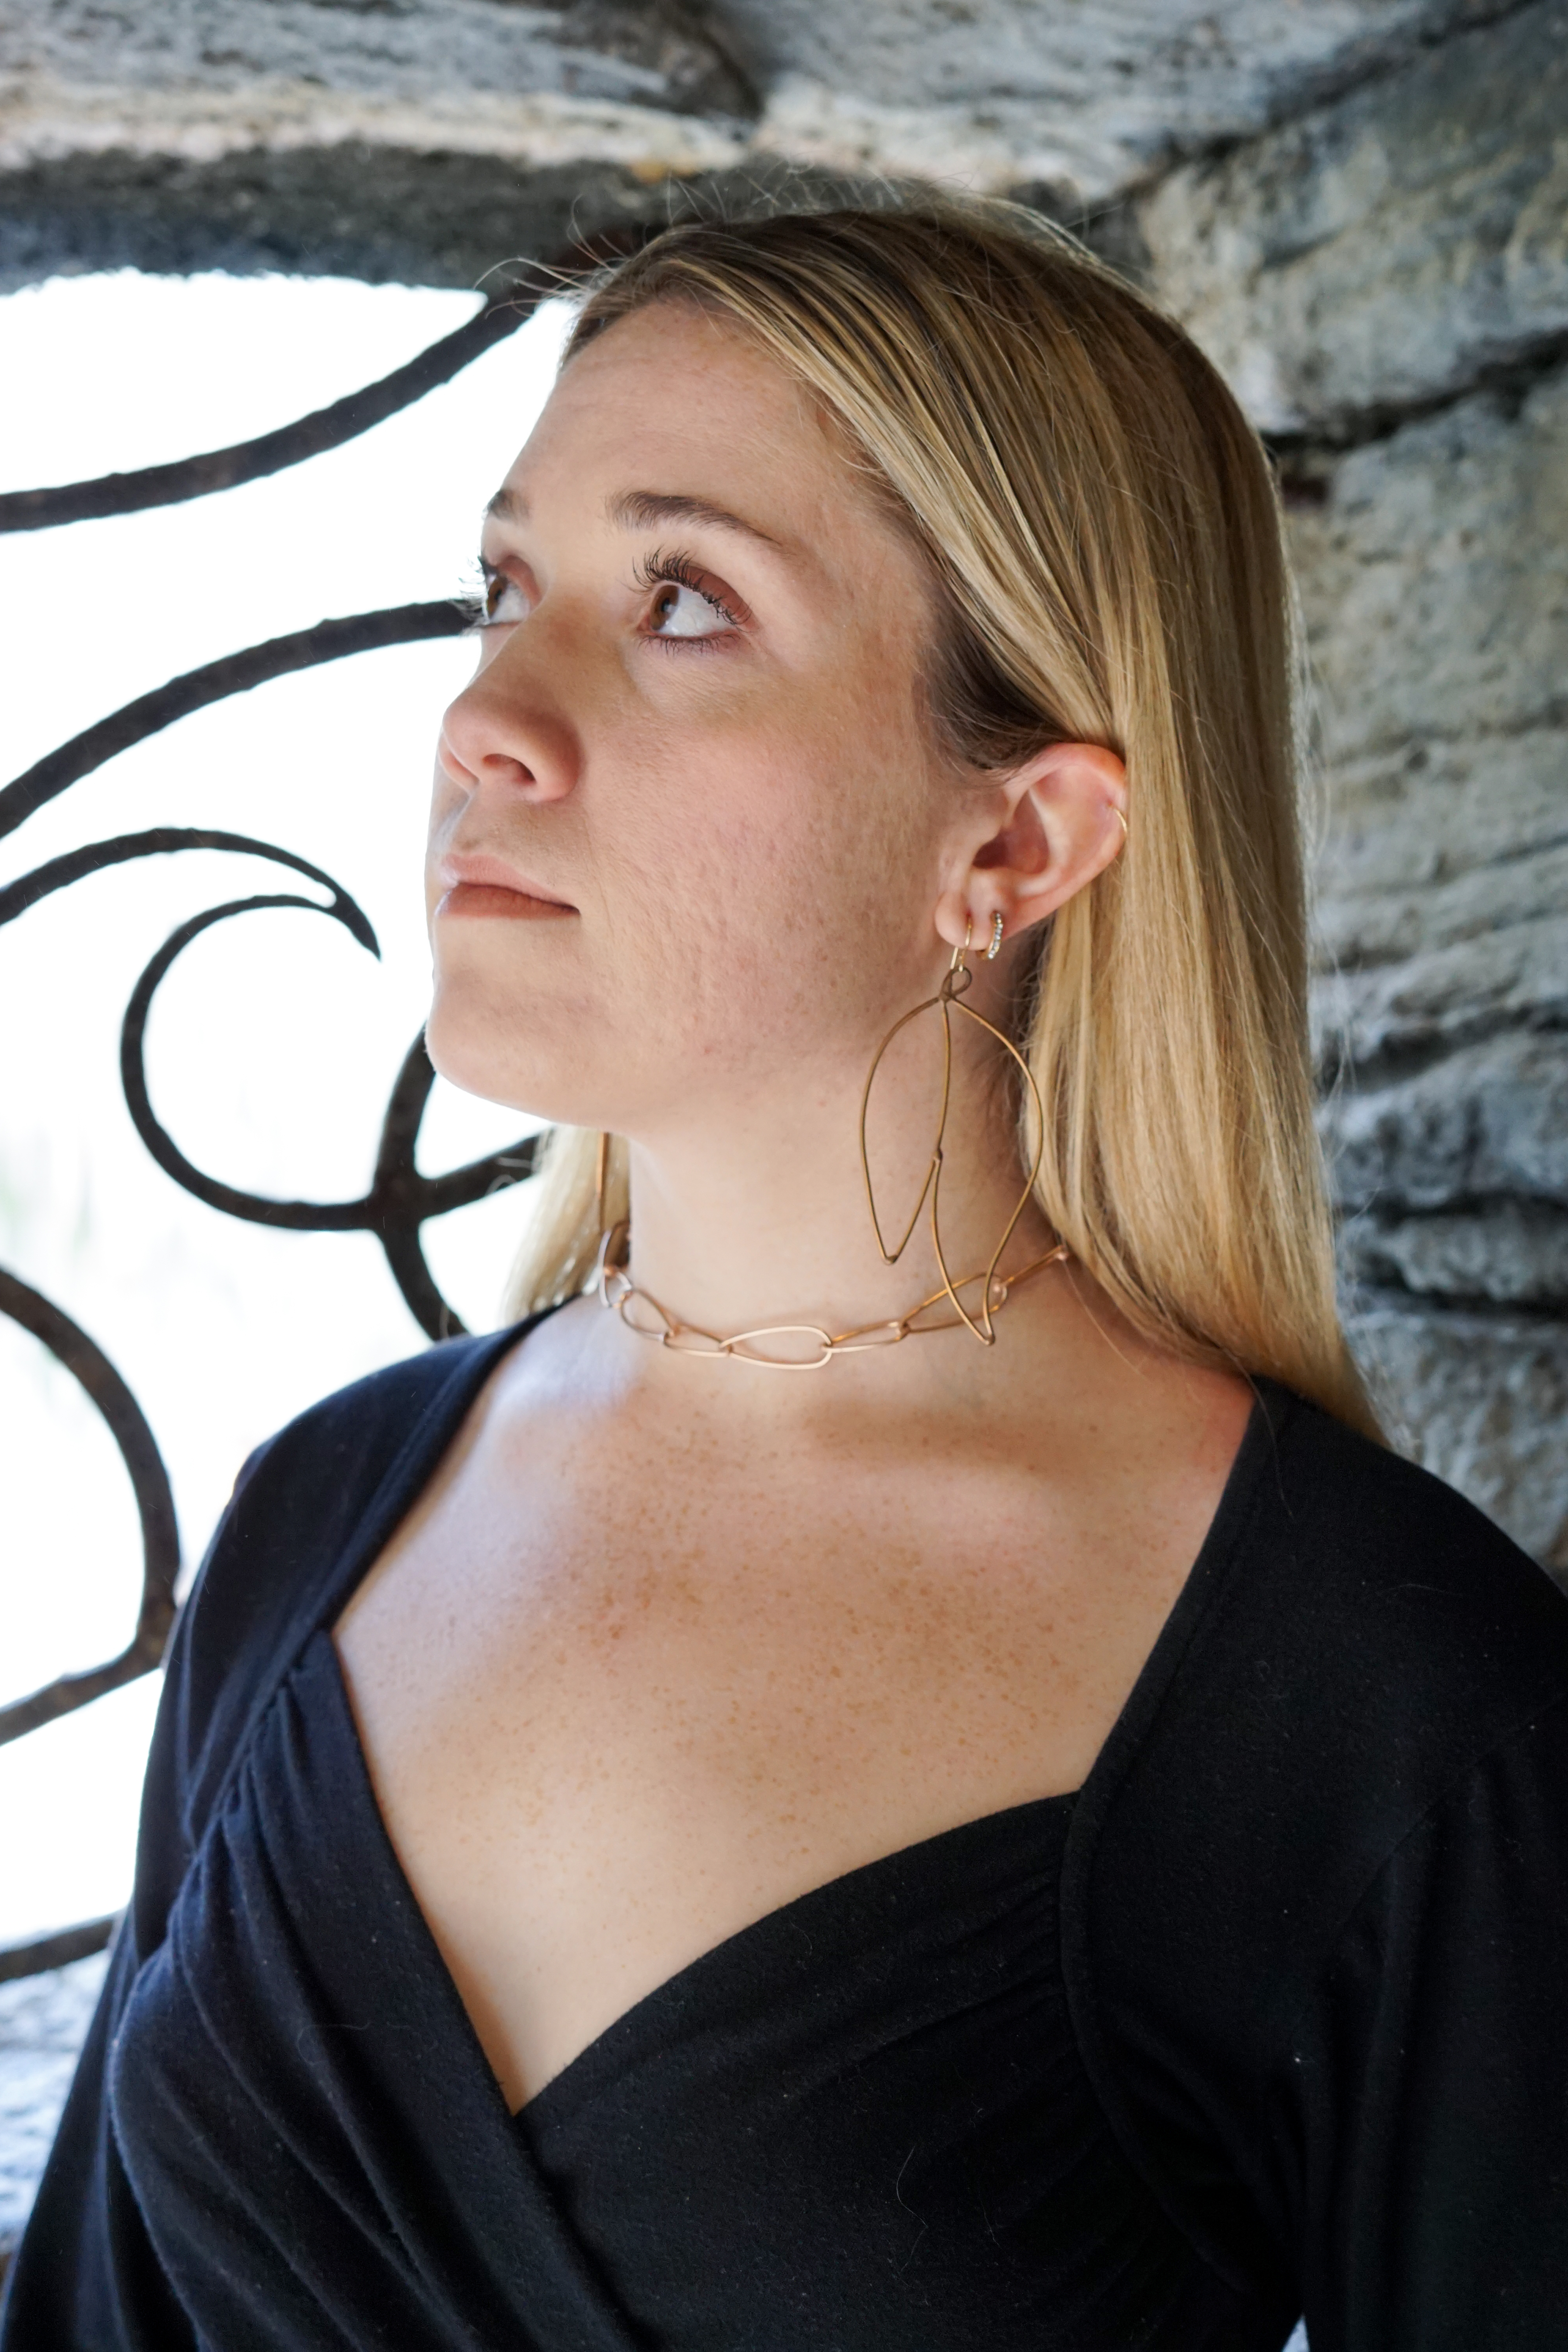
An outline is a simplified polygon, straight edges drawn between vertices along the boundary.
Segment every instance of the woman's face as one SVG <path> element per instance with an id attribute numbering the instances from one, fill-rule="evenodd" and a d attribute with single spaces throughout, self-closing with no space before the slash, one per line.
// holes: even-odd
<path id="1" fill-rule="evenodd" d="M 569 364 L 497 499 L 483 539 L 488 604 L 476 677 L 445 714 L 438 754 L 427 876 L 435 979 L 429 1045 L 437 1068 L 466 1089 L 549 1118 L 650 1138 L 669 1122 L 861 1075 L 888 1020 L 928 989 L 946 961 L 931 914 L 952 858 L 962 794 L 934 752 L 919 681 L 933 603 L 921 565 L 801 387 L 737 331 L 666 302 L 613 324 Z"/>

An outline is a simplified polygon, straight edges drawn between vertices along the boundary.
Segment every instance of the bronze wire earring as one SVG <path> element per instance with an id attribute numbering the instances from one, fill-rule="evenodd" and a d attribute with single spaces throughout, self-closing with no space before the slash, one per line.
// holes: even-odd
<path id="1" fill-rule="evenodd" d="M 959 1001 L 973 981 L 966 961 L 973 924 L 967 919 L 965 944 L 956 951 L 937 993 L 903 1017 L 883 1041 L 868 1075 L 861 1108 L 861 1156 L 872 1218 L 884 1263 L 894 1264 L 903 1254 L 927 1198 L 934 1249 L 943 1286 L 903 1316 L 833 1334 L 820 1327 L 796 1324 L 762 1327 L 726 1338 L 685 1324 L 632 1281 L 628 1271 L 630 1224 L 626 1217 L 607 1223 L 611 1134 L 598 1133 L 595 1160 L 595 1217 L 600 1234 L 593 1286 L 603 1307 L 618 1311 L 632 1331 L 678 1352 L 721 1359 L 736 1356 L 767 1368 L 793 1370 L 818 1370 L 838 1354 L 893 1344 L 918 1331 L 945 1328 L 918 1320 L 946 1297 L 958 1320 L 984 1345 L 995 1345 L 993 1314 L 1021 1282 L 1071 1255 L 1063 1241 L 1006 1277 L 998 1274 L 998 1265 L 1034 1187 L 1043 1152 L 1043 1114 L 1040 1097 L 1027 1062 L 1003 1033 Z M 954 1281 L 946 1265 L 939 1230 L 939 1192 L 951 1078 L 951 1009 L 955 1005 L 995 1037 L 1019 1066 L 1032 1100 L 1036 1131 L 1035 1152 L 1021 1193 L 985 1270 Z M 930 1167 L 905 1232 L 894 1250 L 887 1248 L 876 1210 L 865 1133 L 869 1099 L 878 1068 L 891 1044 L 907 1024 L 933 1007 L 940 1009 L 944 1034 L 944 1070 L 941 1117 Z M 811 1339 L 817 1351 L 809 1358 L 768 1356 L 758 1344 L 772 1338 Z M 999 911 L 993 915 L 987 958 L 994 958 L 1002 943 L 1004 922 Z M 981 1289 L 979 1321 L 966 1310 L 959 1293 L 979 1283 Z M 654 1324 L 637 1321 L 627 1310 L 639 1299 L 653 1313 Z"/>
<path id="2" fill-rule="evenodd" d="M 597 1137 L 595 1165 L 595 1225 L 600 1236 L 596 1266 L 596 1281 L 601 1288 L 607 1275 L 623 1270 L 626 1258 L 630 1227 L 627 1219 L 618 1220 L 612 1226 L 606 1223 L 609 1155 L 612 1137 L 608 1131 L 600 1130 Z"/>
<path id="3" fill-rule="evenodd" d="M 927 1202 L 932 1243 L 945 1293 L 962 1322 L 982 1344 L 995 1345 L 992 1308 L 998 1263 L 1031 1195 L 1043 1157 L 1043 1106 L 1026 1058 L 1001 1030 L 960 1001 L 974 979 L 966 961 L 972 932 L 972 918 L 967 915 L 964 944 L 956 950 L 936 994 L 904 1014 L 884 1037 L 873 1062 L 862 1095 L 860 1128 L 861 1158 L 872 1222 L 884 1264 L 895 1264 L 902 1255 Z M 1035 1143 L 1026 1181 L 982 1276 L 978 1321 L 965 1308 L 949 1272 L 939 1231 L 939 1202 L 946 1127 L 950 1100 L 952 1056 L 951 1014 L 956 1010 L 976 1023 L 1005 1049 L 1027 1083 L 1033 1111 Z M 943 1078 L 938 1129 L 926 1175 L 910 1218 L 897 1245 L 889 1249 L 877 1210 L 868 1155 L 866 1127 L 870 1098 L 877 1072 L 890 1046 L 907 1025 L 935 1007 L 939 1011 L 943 1031 Z M 992 959 L 1002 942 L 1002 918 L 994 914 L 992 938 L 985 952 Z M 1061 1244 L 1051 1255 L 1066 1255 Z"/>

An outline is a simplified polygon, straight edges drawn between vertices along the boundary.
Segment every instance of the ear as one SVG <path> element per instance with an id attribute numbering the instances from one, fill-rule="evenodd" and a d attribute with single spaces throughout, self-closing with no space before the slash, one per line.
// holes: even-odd
<path id="1" fill-rule="evenodd" d="M 996 824 L 997 803 L 990 802 L 990 831 L 970 847 L 967 865 L 937 899 L 936 926 L 941 936 L 956 948 L 963 943 L 967 921 L 972 928 L 972 944 L 984 948 L 996 913 L 1001 913 L 1007 940 L 1051 915 L 1107 867 L 1123 848 L 1127 793 L 1124 764 L 1113 751 L 1087 743 L 1057 743 L 1035 755 L 998 782 L 1001 823 Z"/>

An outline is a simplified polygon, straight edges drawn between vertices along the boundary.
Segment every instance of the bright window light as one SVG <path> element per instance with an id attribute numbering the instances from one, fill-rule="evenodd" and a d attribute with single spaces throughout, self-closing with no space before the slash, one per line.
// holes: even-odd
<path id="1" fill-rule="evenodd" d="M 333 924 L 302 913 L 250 914 L 197 940 L 165 983 L 149 1024 L 148 1068 L 157 1113 L 197 1165 L 249 1191 L 331 1200 L 366 1189 L 386 1093 L 426 1008 L 428 970 L 419 877 L 423 827 L 437 718 L 473 660 L 461 640 L 384 650 L 281 680 L 191 717 L 87 779 L 0 844 L 0 884 L 71 846 L 153 824 L 218 825 L 291 849 L 329 871 L 365 908 L 382 944 L 378 965 Z M 152 1165 L 131 1129 L 117 1079 L 119 1024 L 136 975 L 177 921 L 220 900 L 292 887 L 259 861 L 197 852 L 89 877 L 0 932 L 0 1260 L 82 1323 L 127 1378 L 158 1436 L 173 1482 L 188 1568 L 199 1555 L 242 1460 L 257 1441 L 324 1392 L 423 1345 L 370 1235 L 297 1235 L 232 1222 L 186 1196 Z M 0 540 L 0 782 L 134 696 L 209 659 L 324 617 L 452 593 L 469 580 L 480 513 L 549 392 L 565 321 L 556 304 L 451 383 L 357 442 L 277 477 L 191 504 Z M 159 279 L 128 272 L 57 280 L 0 299 L 1 461 L 10 488 L 60 482 L 186 456 L 281 425 L 384 373 L 474 314 L 475 295 L 287 278 Z M 1 1698 L 113 1654 L 130 1634 L 141 1573 L 136 1513 L 113 1444 L 74 1384 L 31 1339 L 0 1320 Z M 128 1893 L 138 1788 L 157 1688 L 152 1677 L 0 1752 L 0 1944 L 119 1907 Z M 492 1328 L 522 1208 L 505 1194 L 424 1230 L 435 1277 L 472 1328 Z M 434 1170 L 505 1145 L 523 1122 L 438 1085 L 420 1150 Z"/>

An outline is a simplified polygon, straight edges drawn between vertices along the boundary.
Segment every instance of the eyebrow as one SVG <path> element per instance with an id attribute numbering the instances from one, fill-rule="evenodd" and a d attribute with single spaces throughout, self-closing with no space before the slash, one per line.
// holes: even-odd
<path id="1" fill-rule="evenodd" d="M 712 501 L 693 495 L 632 490 L 613 494 L 606 502 L 606 514 L 612 522 L 626 530 L 648 528 L 664 522 L 686 521 L 733 532 L 776 550 L 780 543 L 756 525 Z M 516 522 L 527 521 L 529 510 L 527 499 L 516 489 L 505 485 L 491 497 L 485 509 L 486 516 Z"/>
<path id="2" fill-rule="evenodd" d="M 611 521 L 625 529 L 645 528 L 664 522 L 685 521 L 734 532 L 774 548 L 779 543 L 754 524 L 711 501 L 695 496 L 631 490 L 616 494 L 606 501 L 606 512 Z"/>

